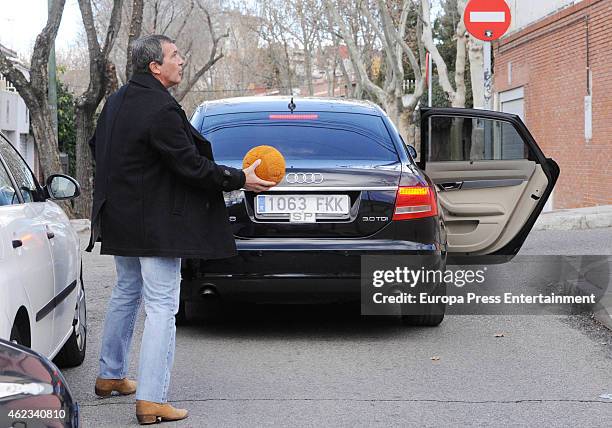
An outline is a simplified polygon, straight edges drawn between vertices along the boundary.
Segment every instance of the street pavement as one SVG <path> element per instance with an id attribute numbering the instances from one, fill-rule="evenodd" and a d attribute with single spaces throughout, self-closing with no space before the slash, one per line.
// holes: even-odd
<path id="1" fill-rule="evenodd" d="M 448 316 L 438 328 L 406 328 L 393 318 L 359 317 L 359 306 L 343 305 L 238 307 L 212 315 L 213 308 L 201 304 L 192 311 L 196 321 L 177 330 L 177 348 L 169 397 L 172 404 L 190 410 L 190 419 L 177 423 L 165 423 L 169 427 L 344 426 L 443 426 L 447 425 L 512 426 L 610 426 L 612 419 L 612 401 L 599 396 L 612 393 L 612 333 L 589 316 L 495 316 Z M 104 312 L 115 278 L 112 257 L 99 255 L 99 246 L 92 254 L 83 252 L 89 328 L 87 357 L 81 367 L 63 370 L 69 384 L 81 406 L 83 427 L 136 426 L 134 397 L 96 398 L 93 392 Z M 520 254 L 612 254 L 612 227 L 588 230 L 532 231 Z M 137 359 L 143 324 L 142 312 L 136 329 L 130 376 L 137 377 Z M 88 235 L 81 234 L 83 245 Z"/>

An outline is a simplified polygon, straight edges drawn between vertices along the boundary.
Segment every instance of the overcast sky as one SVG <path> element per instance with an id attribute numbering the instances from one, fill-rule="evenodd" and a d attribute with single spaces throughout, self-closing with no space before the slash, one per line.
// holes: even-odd
<path id="1" fill-rule="evenodd" d="M 45 26 L 47 19 L 47 6 L 48 0 L 0 0 L 0 43 L 13 50 L 17 51 L 20 56 L 29 57 L 37 35 Z M 66 3 L 56 43 L 57 48 L 64 50 L 69 48 L 82 26 L 77 0 L 66 0 Z"/>

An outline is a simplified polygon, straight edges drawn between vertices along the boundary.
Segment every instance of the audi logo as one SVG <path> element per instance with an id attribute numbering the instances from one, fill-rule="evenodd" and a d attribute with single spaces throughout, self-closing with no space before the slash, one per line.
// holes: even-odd
<path id="1" fill-rule="evenodd" d="M 323 182 L 323 177 L 321 173 L 290 173 L 286 175 L 286 182 L 292 184 L 319 184 Z"/>

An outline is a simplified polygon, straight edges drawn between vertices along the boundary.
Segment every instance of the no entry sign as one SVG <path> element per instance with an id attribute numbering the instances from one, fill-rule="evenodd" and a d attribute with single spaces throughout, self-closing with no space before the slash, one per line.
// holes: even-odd
<path id="1" fill-rule="evenodd" d="M 465 9 L 464 14 L 464 21 L 467 31 L 476 38 L 485 41 L 490 41 L 498 39 L 506 32 L 509 27 L 511 19 L 510 9 L 504 0 L 470 0 Z"/>

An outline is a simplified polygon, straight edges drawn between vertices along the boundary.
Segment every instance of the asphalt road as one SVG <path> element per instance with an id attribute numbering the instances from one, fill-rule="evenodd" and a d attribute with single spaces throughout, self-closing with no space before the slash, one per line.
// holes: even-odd
<path id="1" fill-rule="evenodd" d="M 170 394 L 172 404 L 190 409 L 190 419 L 166 426 L 194 427 L 213 426 L 246 427 L 265 426 L 443 426 L 448 425 L 507 426 L 610 426 L 612 419 L 612 401 L 598 397 L 612 392 L 612 333 L 586 316 L 448 316 L 438 328 L 405 328 L 394 318 L 359 317 L 359 308 L 352 305 L 319 305 L 315 306 L 261 307 L 244 312 L 239 309 L 215 315 L 205 315 L 207 307 L 196 307 L 197 322 L 178 329 L 176 355 Z M 83 366 L 63 371 L 81 406 L 83 427 L 136 426 L 134 397 L 96 398 L 93 392 L 104 309 L 116 277 L 112 257 L 94 254 L 84 253 L 85 278 L 89 316 L 88 355 Z M 612 254 L 612 229 L 532 232 L 521 254 Z M 130 376 L 136 378 L 138 350 L 143 324 L 142 313 L 137 325 Z"/>

